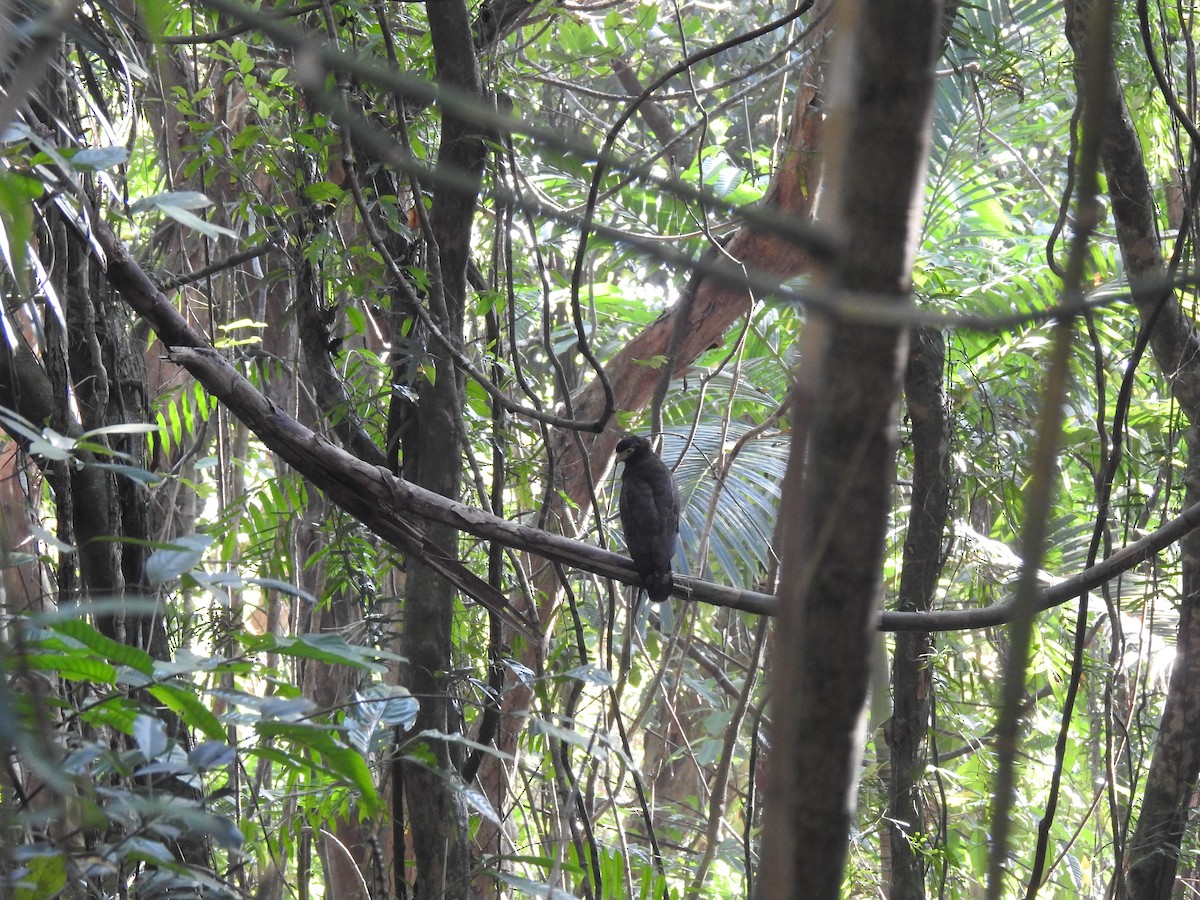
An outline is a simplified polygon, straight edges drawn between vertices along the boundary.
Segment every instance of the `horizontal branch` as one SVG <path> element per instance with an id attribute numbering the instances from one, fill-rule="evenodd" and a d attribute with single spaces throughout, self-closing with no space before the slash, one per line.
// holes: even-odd
<path id="1" fill-rule="evenodd" d="M 429 491 L 396 476 L 386 469 L 366 463 L 297 422 L 253 386 L 242 374 L 214 349 L 190 347 L 170 347 L 169 358 L 187 369 L 265 444 L 336 503 L 384 539 L 403 545 L 408 539 L 396 529 L 415 527 L 412 520 L 436 522 L 552 561 L 631 584 L 640 583 L 631 559 L 602 548 L 515 522 Z M 761 614 L 774 613 L 775 597 L 738 590 L 677 575 L 674 590 L 677 596 Z"/>
<path id="2" fill-rule="evenodd" d="M 253 386 L 186 321 L 130 255 L 126 247 L 98 215 L 93 215 L 91 237 L 108 281 L 135 311 L 145 318 L 169 350 L 171 360 L 183 366 L 271 449 L 355 518 L 404 552 L 426 552 L 420 521 L 434 521 L 573 567 L 635 585 L 640 581 L 630 559 L 598 547 L 503 519 L 421 488 L 351 454 L 297 422 Z M 723 586 L 677 575 L 673 584 L 676 596 L 758 614 L 773 615 L 777 601 L 773 596 Z M 478 599 L 483 587 L 476 578 L 465 592 Z M 515 614 L 504 616 L 516 627 Z M 499 606 L 498 597 L 488 607 Z"/>
<path id="3" fill-rule="evenodd" d="M 1154 556 L 1200 526 L 1200 504 L 1195 504 L 1154 532 L 1120 549 L 1101 562 L 1044 590 L 1035 604 L 1035 612 L 1043 612 L 1063 604 L 1113 579 Z M 910 631 L 941 632 L 974 629 L 1003 625 L 1011 621 L 1017 601 L 1013 595 L 998 603 L 977 609 L 943 610 L 924 612 L 884 611 L 881 628 L 886 631 Z"/>
<path id="4" fill-rule="evenodd" d="M 171 359 L 182 365 L 267 445 L 344 509 L 389 542 L 407 552 L 424 546 L 420 521 L 434 521 L 578 569 L 631 584 L 640 582 L 630 559 L 592 545 L 507 520 L 418 487 L 360 459 L 295 421 L 255 388 L 193 329 L 145 274 L 105 223 L 93 216 L 91 235 L 100 251 L 107 278 L 126 302 L 145 318 L 168 347 Z M 1200 504 L 1196 504 L 1153 533 L 1120 550 L 1102 562 L 1045 590 L 1037 604 L 1038 611 L 1045 611 L 1102 584 L 1150 558 L 1200 525 Z M 939 632 L 1001 626 L 1011 619 L 1014 601 L 1010 598 L 992 606 L 975 609 L 910 612 L 884 611 L 880 623 L 881 630 Z M 779 601 L 774 596 L 676 575 L 672 593 L 676 597 L 763 615 L 775 615 Z"/>
<path id="5" fill-rule="evenodd" d="M 428 491 L 360 460 L 296 422 L 252 386 L 237 370 L 213 349 L 170 348 L 170 358 L 184 366 L 258 435 L 263 442 L 329 495 L 331 499 L 387 540 L 400 524 L 412 529 L 411 519 L 439 522 L 476 536 L 575 568 L 634 585 L 639 579 L 630 559 L 596 546 L 515 522 Z M 1044 612 L 1104 583 L 1152 557 L 1200 525 L 1200 504 L 1195 504 L 1155 532 L 1118 551 L 1104 561 L 1045 590 L 1036 606 Z M 991 606 L 974 609 L 882 613 L 880 630 L 942 632 L 1000 626 L 1009 622 L 1016 602 L 1011 598 Z M 775 615 L 779 603 L 775 597 L 676 574 L 671 593 L 678 598 L 765 615 Z"/>

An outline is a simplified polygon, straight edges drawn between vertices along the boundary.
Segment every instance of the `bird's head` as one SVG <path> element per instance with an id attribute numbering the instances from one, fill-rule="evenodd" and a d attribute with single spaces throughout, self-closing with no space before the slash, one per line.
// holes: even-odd
<path id="1" fill-rule="evenodd" d="M 616 447 L 616 458 L 620 463 L 641 458 L 652 452 L 649 441 L 641 436 L 631 435 L 620 440 Z"/>

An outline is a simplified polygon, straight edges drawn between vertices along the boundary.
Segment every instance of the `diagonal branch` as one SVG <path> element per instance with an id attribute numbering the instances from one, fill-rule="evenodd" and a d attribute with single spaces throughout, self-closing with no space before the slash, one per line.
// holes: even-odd
<path id="1" fill-rule="evenodd" d="M 131 307 L 144 317 L 170 350 L 170 359 L 182 365 L 267 445 L 346 510 L 390 543 L 437 563 L 416 521 L 436 522 L 556 562 L 632 585 L 639 581 L 631 559 L 592 545 L 496 516 L 421 488 L 351 454 L 298 423 L 258 391 L 185 320 L 129 254 L 106 223 L 94 217 L 92 238 L 105 257 L 107 278 Z M 1039 611 L 1048 610 L 1137 566 L 1200 526 L 1200 507 L 1197 503 L 1158 530 L 1114 553 L 1107 559 L 1043 591 L 1036 605 Z M 886 631 L 950 631 L 990 627 L 1006 623 L 1013 612 L 1011 599 L 978 609 L 914 612 L 884 611 L 880 627 Z M 675 576 L 673 593 L 676 597 L 762 615 L 775 615 L 777 598 L 683 576 Z M 460 562 L 446 558 L 447 575 L 466 594 L 490 609 L 495 604 L 506 621 L 528 634 L 532 627 Z"/>

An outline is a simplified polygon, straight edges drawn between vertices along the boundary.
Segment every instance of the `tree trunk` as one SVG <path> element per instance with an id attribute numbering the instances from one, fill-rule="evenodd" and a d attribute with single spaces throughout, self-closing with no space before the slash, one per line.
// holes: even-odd
<path id="1" fill-rule="evenodd" d="M 1160 369 L 1171 377 L 1172 392 L 1192 426 L 1188 430 L 1187 504 L 1200 500 L 1200 364 L 1196 355 L 1197 340 L 1192 325 L 1172 294 L 1158 234 L 1155 201 L 1138 139 L 1125 104 L 1119 75 L 1112 60 L 1096 84 L 1083 85 L 1081 61 L 1087 57 L 1087 25 L 1096 0 L 1071 0 L 1066 5 L 1067 32 L 1076 56 L 1076 81 L 1081 94 L 1086 88 L 1106 112 L 1101 153 L 1119 242 L 1134 301 L 1145 324 L 1153 327 L 1150 344 Z M 1167 900 L 1171 897 L 1190 801 L 1200 775 L 1200 536 L 1191 531 L 1182 541 L 1183 595 L 1174 665 L 1135 831 L 1126 850 L 1123 871 L 1117 872 L 1116 896 L 1133 900 Z"/>
<path id="2" fill-rule="evenodd" d="M 646 408 L 662 374 L 644 361 L 668 354 L 673 334 L 679 328 L 684 336 L 673 363 L 675 376 L 683 375 L 698 356 L 723 341 L 724 332 L 741 316 L 751 313 L 751 293 L 714 279 L 696 278 L 676 305 L 627 343 L 604 367 L 618 410 L 636 411 Z M 818 148 L 824 114 L 819 99 L 819 59 L 802 73 L 781 160 L 763 205 L 807 222 L 810 218 L 820 182 Z M 552 434 L 551 453 L 556 461 L 560 492 L 551 497 L 553 507 L 545 528 L 572 536 L 591 508 L 591 488 L 609 469 L 620 433 L 611 429 L 600 434 L 559 432 Z M 748 268 L 774 272 L 784 280 L 810 270 L 809 254 L 785 236 L 748 225 L 729 242 L 723 252 Z M 509 673 L 502 701 L 502 717 L 495 743 L 499 750 L 513 754 L 528 720 L 534 694 L 528 682 Z M 531 615 L 546 628 L 554 622 L 561 593 L 553 567 L 539 565 L 534 594 L 545 599 Z M 508 770 L 495 756 L 487 756 L 480 769 L 479 781 L 496 807 L 502 808 L 507 791 Z M 573 400 L 576 417 L 584 420 L 597 417 L 604 407 L 604 391 L 596 379 Z M 475 836 L 480 852 L 500 852 L 498 829 L 485 820 Z M 534 671 L 541 671 L 548 640 L 541 645 L 524 642 L 521 662 Z M 819 47 L 826 35 L 822 24 L 811 39 Z"/>
<path id="3" fill-rule="evenodd" d="M 1183 588 L 1174 664 L 1135 832 L 1127 847 L 1124 878 L 1116 896 L 1130 900 L 1171 900 L 1175 887 L 1180 848 L 1187 828 L 1191 802 L 1200 772 L 1200 536 L 1194 530 L 1181 540 L 1183 577 Z M 1195 424 L 1187 430 L 1188 458 L 1186 473 L 1186 504 L 1200 501 L 1200 435 Z"/>
<path id="4" fill-rule="evenodd" d="M 793 403 L 796 427 L 783 502 L 781 600 L 773 668 L 773 733 L 760 886 L 763 898 L 839 898 L 864 737 L 862 732 L 895 467 L 897 402 L 906 342 L 905 328 L 810 315 L 804 340 L 804 361 Z M 865 1 L 838 4 L 831 95 L 848 105 L 830 111 L 827 188 L 831 194 L 826 221 L 840 244 L 838 261 L 823 280 L 831 289 L 878 297 L 894 311 L 908 308 L 922 181 L 927 161 L 940 2 Z"/>
<path id="5" fill-rule="evenodd" d="M 467 897 L 469 890 L 468 818 L 464 799 L 450 786 L 457 773 L 448 741 L 426 741 L 426 763 L 401 762 L 396 775 L 402 778 L 417 870 L 416 900 Z M 486 150 L 477 125 L 443 114 L 438 165 L 473 180 L 476 191 L 468 193 L 438 185 L 434 190 L 431 217 L 433 240 L 427 252 L 434 284 L 430 292 L 432 316 L 440 329 L 455 345 L 462 343 L 471 229 Z M 452 629 L 456 589 L 450 581 L 415 556 L 409 556 L 401 649 L 405 660 L 401 681 L 422 702 L 414 731 L 461 732 L 459 713 L 451 695 Z M 434 351 L 436 377 L 419 385 L 412 423 L 403 446 L 405 471 L 416 484 L 451 498 L 458 498 L 462 460 L 460 439 L 463 404 L 463 377 L 447 354 Z M 467 7 L 461 0 L 448 0 L 427 6 L 439 82 L 482 97 Z M 450 526 L 430 523 L 425 535 L 451 558 L 457 558 L 458 532 Z"/>
<path id="6" fill-rule="evenodd" d="M 945 337 L 933 329 L 918 329 L 912 336 L 911 357 L 906 371 L 905 388 L 913 448 L 913 473 L 908 531 L 904 546 L 898 608 L 905 611 L 930 610 L 942 567 L 950 494 L 949 428 L 943 386 L 945 355 Z M 893 714 L 885 730 L 890 753 L 890 786 L 886 816 L 891 852 L 891 900 L 923 900 L 926 894 L 924 857 L 917 847 L 924 834 L 924 805 L 919 791 L 925 768 L 923 750 L 931 710 L 930 659 L 934 645 L 929 633 L 904 632 L 896 634 L 893 664 Z"/>

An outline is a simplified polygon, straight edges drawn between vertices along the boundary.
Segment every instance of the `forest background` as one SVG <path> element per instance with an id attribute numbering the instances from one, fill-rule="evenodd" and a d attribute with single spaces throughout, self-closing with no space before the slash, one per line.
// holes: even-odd
<path id="1" fill-rule="evenodd" d="M 235 0 L 0 1 L 0 276 L 5 298 L 0 364 L 3 603 L 0 694 L 0 892 L 6 897 L 770 897 L 1188 897 L 1200 886 L 1194 812 L 1200 756 L 1200 345 L 1195 334 L 1196 22 L 1186 3 L 838 1 L 799 4 L 493 0 L 246 5 Z M 684 499 L 674 598 L 638 605 L 615 514 L 614 446 L 625 432 L 657 435 Z"/>

